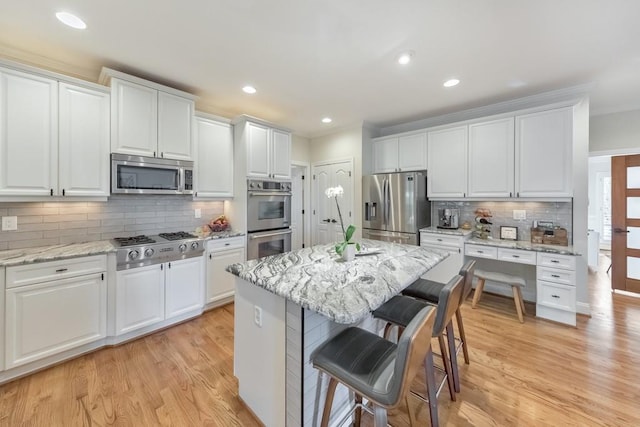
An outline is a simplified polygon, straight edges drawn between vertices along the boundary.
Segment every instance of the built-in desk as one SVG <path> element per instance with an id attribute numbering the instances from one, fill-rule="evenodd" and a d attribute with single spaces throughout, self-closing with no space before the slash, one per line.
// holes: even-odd
<path id="1" fill-rule="evenodd" d="M 527 286 L 523 292 L 525 300 L 536 302 L 536 316 L 575 326 L 576 322 L 576 258 L 579 254 L 575 253 L 572 247 L 530 244 L 530 242 L 518 241 L 484 240 L 472 238 L 465 242 L 465 257 L 471 257 L 477 259 L 483 270 L 493 270 L 521 276 L 527 280 Z M 506 292 L 504 287 L 487 281 L 485 289 L 493 292 L 502 294 Z"/>

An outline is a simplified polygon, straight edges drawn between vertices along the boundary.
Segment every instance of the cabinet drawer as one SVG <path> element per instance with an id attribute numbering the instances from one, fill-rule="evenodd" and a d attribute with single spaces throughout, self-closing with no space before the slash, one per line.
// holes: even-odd
<path id="1" fill-rule="evenodd" d="M 211 240 L 207 241 L 206 250 L 213 251 L 222 250 L 239 247 L 244 247 L 244 242 L 245 236 L 239 236 L 237 237 Z"/>
<path id="2" fill-rule="evenodd" d="M 564 269 L 569 270 L 575 270 L 575 256 L 562 255 L 547 253 L 538 253 L 537 260 L 537 265 L 542 266 Z"/>
<path id="3" fill-rule="evenodd" d="M 536 252 L 523 250 L 503 248 L 498 248 L 498 260 L 524 264 L 535 265 L 537 259 Z"/>
<path id="4" fill-rule="evenodd" d="M 499 248 L 489 246 L 469 244 L 465 244 L 465 255 L 481 258 L 497 259 L 497 249 Z"/>
<path id="5" fill-rule="evenodd" d="M 420 232 L 420 242 L 421 246 L 426 245 L 435 246 L 433 245 L 442 246 L 446 246 L 460 248 L 462 247 L 463 241 L 461 236 L 455 236 L 436 233 Z"/>
<path id="6" fill-rule="evenodd" d="M 461 249 L 457 247 L 438 245 L 425 244 L 421 241 L 421 247 L 428 250 L 433 250 L 438 251 L 447 252 L 451 254 L 457 254 L 461 253 Z"/>
<path id="7" fill-rule="evenodd" d="M 537 269 L 537 278 L 544 281 L 562 284 L 571 286 L 575 286 L 575 273 L 574 271 L 558 269 L 546 267 L 538 266 Z"/>
<path id="8" fill-rule="evenodd" d="M 86 257 L 76 258 L 17 266 L 7 268 L 6 273 L 6 288 L 8 289 L 21 286 L 89 274 L 98 273 L 106 271 L 106 254 Z"/>
<path id="9" fill-rule="evenodd" d="M 569 286 L 538 280 L 537 281 L 537 304 L 546 306 L 552 308 L 568 311 L 575 312 L 576 308 L 576 290 L 574 286 Z"/>

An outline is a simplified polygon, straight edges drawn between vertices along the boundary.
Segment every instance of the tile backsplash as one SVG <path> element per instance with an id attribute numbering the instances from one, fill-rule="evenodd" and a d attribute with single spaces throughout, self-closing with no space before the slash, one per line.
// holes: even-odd
<path id="1" fill-rule="evenodd" d="M 0 231 L 0 250 L 13 249 L 111 239 L 115 237 L 176 231 L 191 231 L 224 212 L 224 201 L 193 201 L 190 196 L 131 196 L 124 195 L 110 197 L 107 202 L 36 202 L 0 203 L 0 216 L 18 216 L 18 231 Z M 201 209 L 202 218 L 197 219 L 193 213 L 196 208 Z"/>
<path id="2" fill-rule="evenodd" d="M 534 221 L 552 221 L 554 225 L 567 229 L 569 245 L 572 241 L 572 202 L 523 202 L 507 201 L 503 202 L 497 201 L 487 202 L 445 201 L 447 202 L 437 201 L 432 203 L 432 211 L 433 225 L 438 225 L 438 209 L 447 208 L 456 208 L 460 210 L 459 226 L 468 221 L 473 227 L 475 223 L 475 210 L 479 208 L 490 209 L 493 216 L 490 220 L 493 224 L 491 228 L 491 236 L 496 239 L 500 239 L 500 226 L 514 226 L 518 228 L 518 240 L 530 241 L 530 229 Z M 526 220 L 513 220 L 513 210 L 526 210 Z"/>

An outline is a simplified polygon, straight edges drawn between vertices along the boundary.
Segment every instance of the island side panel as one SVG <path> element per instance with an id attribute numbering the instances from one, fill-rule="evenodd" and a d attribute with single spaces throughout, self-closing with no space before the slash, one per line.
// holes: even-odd
<path id="1" fill-rule="evenodd" d="M 236 277 L 235 282 L 234 351 L 234 372 L 239 384 L 239 396 L 262 422 L 268 427 L 279 427 L 285 425 L 286 317 L 286 303 L 285 299 Z M 261 326 L 256 314 L 256 307 L 261 309 Z"/>

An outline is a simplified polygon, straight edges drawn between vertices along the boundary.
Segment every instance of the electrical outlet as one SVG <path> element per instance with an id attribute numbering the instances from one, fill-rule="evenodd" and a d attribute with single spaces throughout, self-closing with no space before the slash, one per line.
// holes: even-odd
<path id="1" fill-rule="evenodd" d="M 17 230 L 17 216 L 5 216 L 7 217 L 2 217 L 2 231 L 13 231 Z"/>
<path id="2" fill-rule="evenodd" d="M 261 307 L 255 306 L 254 307 L 254 322 L 258 327 L 262 327 L 262 311 Z"/>
<path id="3" fill-rule="evenodd" d="M 518 220 L 526 220 L 526 210 L 513 210 L 513 219 Z"/>
<path id="4" fill-rule="evenodd" d="M 194 212 L 195 214 L 195 218 L 201 218 L 201 210 L 200 208 L 196 208 Z"/>

